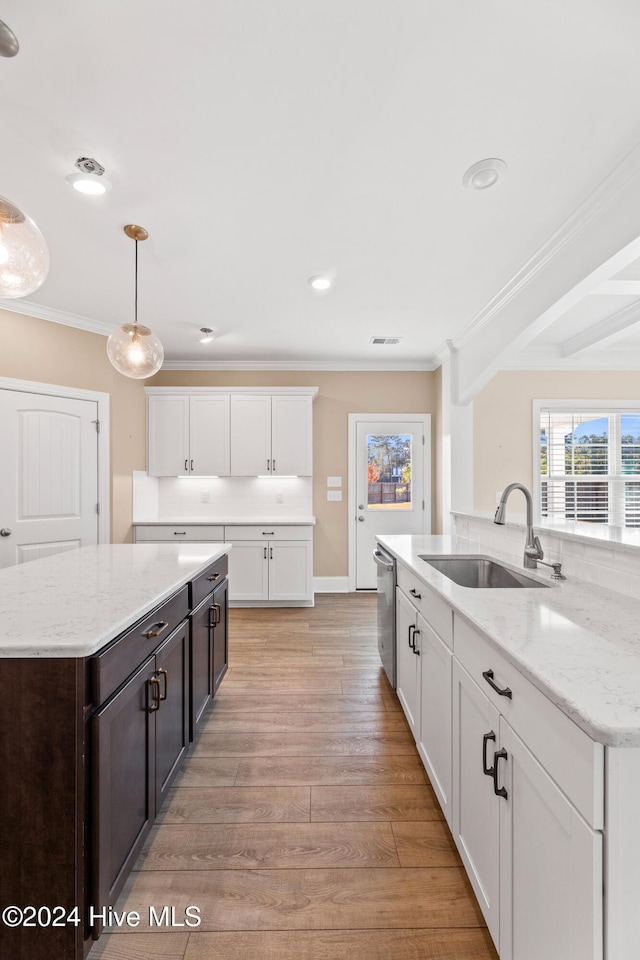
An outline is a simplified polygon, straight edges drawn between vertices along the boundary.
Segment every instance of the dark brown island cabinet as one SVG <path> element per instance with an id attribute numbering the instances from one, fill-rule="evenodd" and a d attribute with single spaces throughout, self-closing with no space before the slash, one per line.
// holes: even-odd
<path id="1" fill-rule="evenodd" d="M 0 911 L 0 960 L 82 960 L 103 929 L 99 916 L 115 903 L 227 667 L 227 554 L 96 654 L 85 658 L 1 659 L 0 750 L 3 783 L 0 788 Z M 42 911 L 32 926 L 23 924 L 29 908 Z M 11 927 L 18 914 L 11 907 L 21 910 L 22 924 Z"/>

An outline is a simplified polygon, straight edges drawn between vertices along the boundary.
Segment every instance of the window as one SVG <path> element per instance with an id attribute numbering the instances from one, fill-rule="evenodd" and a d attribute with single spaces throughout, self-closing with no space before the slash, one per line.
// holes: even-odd
<path id="1" fill-rule="evenodd" d="M 367 434 L 368 509 L 412 509 L 411 477 L 412 469 L 412 434 L 393 434 L 377 435 Z"/>
<path id="2" fill-rule="evenodd" d="M 539 465 L 538 494 L 539 511 L 542 519 L 563 519 L 630 527 L 640 527 L 640 405 L 626 402 L 595 403 L 591 402 L 546 401 L 534 403 L 539 415 L 534 421 L 539 423 L 536 452 Z"/>

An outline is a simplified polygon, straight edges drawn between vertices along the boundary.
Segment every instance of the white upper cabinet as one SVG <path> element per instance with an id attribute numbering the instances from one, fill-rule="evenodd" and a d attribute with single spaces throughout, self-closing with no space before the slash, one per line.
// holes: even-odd
<path id="1" fill-rule="evenodd" d="M 229 454 L 229 396 L 221 394 L 213 395 L 200 394 L 188 395 L 157 394 L 148 397 L 148 472 L 150 476 L 228 476 L 230 471 Z"/>
<path id="2" fill-rule="evenodd" d="M 146 388 L 148 400 L 148 475 L 153 476 L 246 476 L 312 476 L 312 402 L 318 391 L 316 387 L 300 388 L 201 388 L 186 388 Z"/>
<path id="3" fill-rule="evenodd" d="M 231 476 L 310 476 L 312 472 L 312 396 L 282 395 L 265 396 L 246 394 L 231 395 Z"/>

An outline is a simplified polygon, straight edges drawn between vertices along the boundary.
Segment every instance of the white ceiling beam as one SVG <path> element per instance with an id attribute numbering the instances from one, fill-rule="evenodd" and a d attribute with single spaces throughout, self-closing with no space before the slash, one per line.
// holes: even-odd
<path id="1" fill-rule="evenodd" d="M 524 348 L 567 310 L 567 297 L 573 302 L 587 295 L 640 256 L 640 145 L 639 143 L 485 306 L 454 341 L 459 403 L 469 403 L 498 371 L 506 367 L 511 357 Z"/>
<path id="2" fill-rule="evenodd" d="M 593 291 L 593 295 L 619 295 L 640 297 L 640 281 L 628 280 L 608 280 L 601 284 Z"/>
<path id="3" fill-rule="evenodd" d="M 640 302 L 634 302 L 576 335 L 563 342 L 560 347 L 560 352 L 563 357 L 570 357 L 596 346 L 600 347 L 613 342 L 626 335 L 630 329 L 640 321 Z"/>

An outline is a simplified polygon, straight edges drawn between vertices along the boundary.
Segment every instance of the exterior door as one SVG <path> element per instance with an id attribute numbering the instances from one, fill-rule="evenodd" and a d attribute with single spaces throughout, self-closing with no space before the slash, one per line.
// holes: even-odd
<path id="1" fill-rule="evenodd" d="M 96 428 L 98 405 L 96 401 L 58 397 L 3 389 L 0 393 L 0 449 L 3 453 L 0 466 L 0 568 L 98 542 L 98 436 Z"/>
<path id="2" fill-rule="evenodd" d="M 376 568 L 373 556 L 376 535 L 421 534 L 430 532 L 430 452 L 429 417 L 425 415 L 408 416 L 378 415 L 368 418 L 364 414 L 355 420 L 355 510 L 352 516 L 355 529 L 355 589 L 376 589 Z"/>

